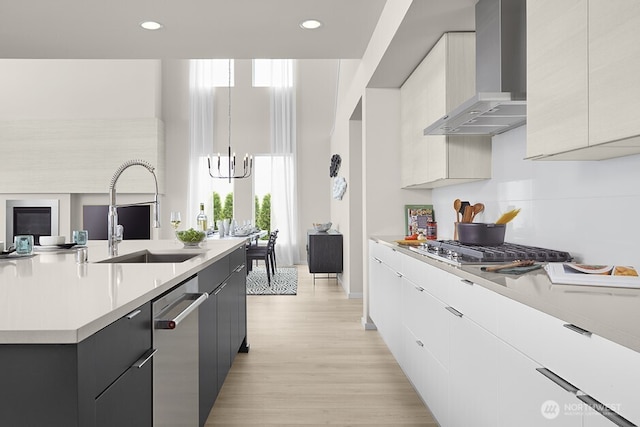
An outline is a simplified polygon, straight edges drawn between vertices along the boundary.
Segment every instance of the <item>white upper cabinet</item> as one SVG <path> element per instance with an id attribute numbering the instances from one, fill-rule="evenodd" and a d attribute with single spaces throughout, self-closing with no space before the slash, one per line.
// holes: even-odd
<path id="1" fill-rule="evenodd" d="M 589 139 L 590 145 L 640 136 L 640 122 L 638 114 L 640 107 L 640 85 L 638 81 L 640 74 L 640 3 L 636 0 L 589 0 Z M 640 146 L 636 140 L 635 146 Z"/>
<path id="2" fill-rule="evenodd" d="M 550 160 L 598 160 L 640 153 L 640 122 L 637 118 L 637 112 L 640 107 L 640 87 L 636 82 L 640 69 L 640 4 L 635 0 L 575 0 L 558 2 L 553 0 L 538 0 L 527 4 L 527 157 Z"/>
<path id="3" fill-rule="evenodd" d="M 587 0 L 570 1 L 540 0 L 527 2 L 527 157 L 542 156 L 586 147 L 588 138 L 588 89 L 587 66 Z"/>
<path id="4" fill-rule="evenodd" d="M 423 128 L 440 118 L 475 94 L 475 34 L 468 32 L 456 32 L 444 34 L 421 63 L 403 85 L 401 89 L 401 116 L 402 132 L 401 137 L 402 167 L 402 186 L 406 188 L 431 188 L 491 178 L 491 138 L 486 136 L 423 136 Z"/>

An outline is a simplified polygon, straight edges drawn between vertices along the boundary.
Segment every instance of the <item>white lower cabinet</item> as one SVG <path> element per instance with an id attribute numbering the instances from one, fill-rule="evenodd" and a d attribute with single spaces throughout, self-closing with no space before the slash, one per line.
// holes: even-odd
<path id="1" fill-rule="evenodd" d="M 498 364 L 497 360 L 499 341 L 496 337 L 473 322 L 462 314 L 451 313 L 454 318 L 451 323 L 450 332 L 451 345 L 450 352 L 449 375 L 450 382 L 449 393 L 449 425 L 456 427 L 474 426 L 479 427 L 495 427 L 497 423 L 497 380 Z"/>
<path id="2" fill-rule="evenodd" d="M 497 395 L 498 399 L 498 421 L 496 425 L 502 427 L 535 427 L 548 424 L 558 427 L 582 427 L 582 414 L 583 404 L 576 397 L 575 391 L 565 390 L 563 386 L 568 387 L 562 381 L 546 370 L 548 376 L 543 375 L 539 370 L 544 368 L 506 343 L 501 342 L 498 348 L 498 356 L 497 361 L 499 366 Z"/>
<path id="3" fill-rule="evenodd" d="M 520 427 L 549 425 L 567 427 L 600 427 L 640 425 L 640 354 L 478 285 L 440 268 L 372 241 L 370 245 L 370 314 L 384 340 L 421 397 L 442 427 Z"/>
<path id="4" fill-rule="evenodd" d="M 400 361 L 402 367 L 418 392 L 429 407 L 431 411 L 441 425 L 448 425 L 449 411 L 449 396 L 448 392 L 449 384 L 449 324 L 451 316 L 443 302 L 434 297 L 422 284 L 414 283 L 403 276 L 402 283 L 402 299 L 401 304 L 404 347 L 404 359 Z M 419 281 L 430 279 L 429 274 Z"/>
<path id="5" fill-rule="evenodd" d="M 400 255 L 392 249 L 372 241 L 370 248 L 370 316 L 386 344 L 396 359 L 400 361 L 403 344 L 402 339 L 401 316 L 401 295 L 402 277 L 398 270 L 397 265 Z"/>
<path id="6" fill-rule="evenodd" d="M 583 392 L 603 403 L 611 406 L 612 410 L 636 424 L 640 426 L 640 369 L 631 367 L 640 366 L 640 354 L 628 348 L 624 347 L 564 321 L 507 298 L 502 298 L 499 307 L 498 336 L 540 364 L 556 372 Z"/>

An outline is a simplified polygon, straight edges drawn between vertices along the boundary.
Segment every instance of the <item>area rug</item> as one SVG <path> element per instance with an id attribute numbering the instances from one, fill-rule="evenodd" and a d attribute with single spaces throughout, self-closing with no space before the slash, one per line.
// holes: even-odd
<path id="1" fill-rule="evenodd" d="M 247 295 L 297 295 L 297 267 L 278 267 L 275 273 L 271 278 L 271 286 L 269 286 L 265 268 L 260 266 L 256 267 L 254 266 L 252 270 L 247 276 Z"/>

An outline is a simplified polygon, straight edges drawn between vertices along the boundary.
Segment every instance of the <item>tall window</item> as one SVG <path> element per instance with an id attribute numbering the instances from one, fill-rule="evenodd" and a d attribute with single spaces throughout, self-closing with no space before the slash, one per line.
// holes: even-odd
<path id="1" fill-rule="evenodd" d="M 293 87 L 293 73 L 287 72 L 287 68 L 282 66 L 283 61 L 292 61 L 290 60 L 266 59 L 253 59 L 253 77 L 252 81 L 253 87 Z"/>
<path id="2" fill-rule="evenodd" d="M 188 205 L 184 224 L 188 227 L 194 225 L 200 202 L 205 204 L 205 211 L 209 220 L 209 226 L 214 225 L 224 211 L 224 204 L 228 197 L 233 191 L 233 183 L 229 184 L 227 180 L 211 179 L 208 174 L 207 156 L 212 155 L 214 134 L 214 92 L 216 87 L 229 87 L 229 77 L 231 77 L 231 85 L 234 86 L 234 60 L 224 59 L 212 60 L 190 60 L 190 115 L 189 119 L 190 133 L 190 156 Z M 221 207 L 214 206 L 214 193 L 218 195 Z M 227 158 L 221 158 L 221 162 L 227 162 Z M 217 164 L 212 164 L 212 168 L 217 168 Z M 217 158 L 212 159 L 216 162 Z"/>
<path id="3" fill-rule="evenodd" d="M 229 87 L 229 66 L 231 69 L 231 86 L 234 87 L 235 85 L 235 63 L 233 59 L 215 59 L 211 60 L 212 65 L 212 87 Z"/>
<path id="4" fill-rule="evenodd" d="M 271 171 L 271 156 L 267 155 L 256 155 L 254 159 L 253 183 L 254 193 L 254 224 L 262 229 L 270 231 L 271 225 Z"/>

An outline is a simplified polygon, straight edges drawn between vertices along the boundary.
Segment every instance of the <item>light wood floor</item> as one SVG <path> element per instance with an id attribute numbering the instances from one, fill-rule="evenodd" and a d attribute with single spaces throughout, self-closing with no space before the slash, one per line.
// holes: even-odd
<path id="1" fill-rule="evenodd" d="M 316 279 L 315 288 L 306 266 L 298 266 L 298 296 L 248 296 L 248 340 L 251 348 L 249 354 L 238 354 L 208 419 L 206 426 L 317 426 L 324 425 L 347 426 L 437 426 L 431 414 L 419 398 L 376 331 L 365 331 L 361 325 L 362 300 L 349 300 L 335 280 Z"/>

